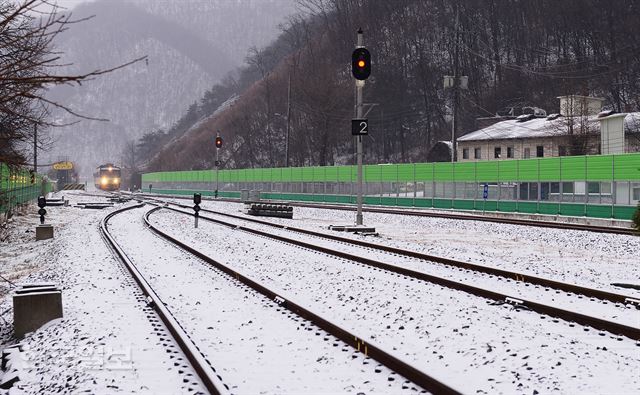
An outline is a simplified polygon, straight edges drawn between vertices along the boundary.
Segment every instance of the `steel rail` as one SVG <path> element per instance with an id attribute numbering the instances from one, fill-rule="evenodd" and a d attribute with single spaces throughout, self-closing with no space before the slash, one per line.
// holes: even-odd
<path id="1" fill-rule="evenodd" d="M 615 334 L 625 336 L 637 341 L 640 340 L 640 328 L 630 326 L 568 310 L 482 288 L 437 276 L 371 259 L 297 240 L 230 223 L 201 215 L 200 218 L 232 229 L 238 230 L 327 254 L 406 276 L 464 292 L 496 301 L 507 303 L 512 303 L 518 307 L 525 307 L 531 310 L 551 317 L 555 317 L 570 322 L 575 322 L 581 325 L 588 326 Z M 163 208 L 186 215 L 194 216 L 194 214 L 166 206 Z"/>
<path id="2" fill-rule="evenodd" d="M 472 214 L 467 215 L 451 213 L 441 213 L 423 210 L 381 208 L 365 206 L 362 211 L 374 213 L 427 217 L 487 222 L 548 228 L 585 231 L 600 233 L 631 235 L 637 235 L 640 233 L 632 228 L 613 227 L 593 225 L 587 225 L 526 219 L 508 218 L 503 218 L 492 216 L 483 216 Z M 286 201 L 290 206 L 347 211 L 356 211 L 355 207 L 338 204 L 325 204 Z M 178 199 L 191 199 L 183 195 L 155 194 L 145 193 L 144 196 L 160 197 Z M 237 203 L 241 203 L 240 199 L 224 198 L 219 198 L 215 199 L 202 196 L 203 200 L 230 202 Z"/>
<path id="3" fill-rule="evenodd" d="M 460 214 L 431 212 L 416 210 L 401 210 L 397 209 L 368 207 L 363 210 L 368 212 L 386 214 L 391 214 L 452 219 L 499 223 L 549 228 L 586 231 L 601 233 L 633 235 L 638 232 L 631 228 L 611 227 L 595 225 L 589 225 L 575 224 L 560 222 L 542 221 L 526 219 L 508 218 L 503 218 L 491 216 L 483 216 L 472 214 L 464 215 Z M 313 208 L 355 211 L 353 207 L 341 205 L 326 205 L 307 203 L 291 202 L 290 204 L 294 206 Z"/>
<path id="4" fill-rule="evenodd" d="M 163 232 L 151 223 L 149 216 L 153 213 L 166 207 L 157 207 L 148 211 L 144 216 L 144 220 L 149 229 L 164 239 L 195 256 L 233 278 L 243 283 L 264 296 L 273 300 L 282 307 L 299 316 L 311 322 L 328 333 L 375 360 L 430 392 L 438 394 L 460 394 L 460 392 L 409 364 L 401 359 L 387 352 L 367 339 L 361 337 L 322 317 L 292 300 L 286 298 L 262 284 L 226 265 L 215 260 L 194 248 Z"/>
<path id="5" fill-rule="evenodd" d="M 632 302 L 640 306 L 637 298 L 621 294 L 545 278 L 523 273 L 496 268 L 417 252 L 394 247 L 376 244 L 360 240 L 352 239 L 305 229 L 277 224 L 270 222 L 207 209 L 203 209 L 200 211 L 272 227 L 339 242 L 349 244 L 422 260 L 430 262 L 434 262 L 454 267 L 493 275 L 563 291 L 582 295 L 612 302 L 625 304 Z M 190 208 L 189 206 L 173 203 L 168 203 L 183 208 Z"/>
<path id="6" fill-rule="evenodd" d="M 119 259 L 125 266 L 147 299 L 151 300 L 150 307 L 152 307 L 161 319 L 188 360 L 205 387 L 211 394 L 222 395 L 230 394 L 228 386 L 222 382 L 221 378 L 195 345 L 179 323 L 174 317 L 134 264 L 128 257 L 110 233 L 108 227 L 108 221 L 116 215 L 129 210 L 143 207 L 145 203 L 141 203 L 116 210 L 104 217 L 100 225 L 100 230 L 105 241 Z"/>

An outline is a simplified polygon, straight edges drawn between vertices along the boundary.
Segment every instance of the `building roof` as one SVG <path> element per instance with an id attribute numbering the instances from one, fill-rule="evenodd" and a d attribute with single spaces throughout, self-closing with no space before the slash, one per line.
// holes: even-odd
<path id="1" fill-rule="evenodd" d="M 523 122 L 519 122 L 516 120 L 508 120 L 499 122 L 485 128 L 467 134 L 457 139 L 459 141 L 499 140 L 508 139 L 520 139 L 549 137 L 565 135 L 568 133 L 568 127 L 566 123 L 566 118 L 560 117 L 556 119 L 550 120 L 546 118 L 536 118 Z M 625 133 L 640 133 L 640 112 L 628 113 L 625 118 Z M 587 118 L 590 128 L 599 133 L 600 128 L 597 116 L 591 116 Z"/>

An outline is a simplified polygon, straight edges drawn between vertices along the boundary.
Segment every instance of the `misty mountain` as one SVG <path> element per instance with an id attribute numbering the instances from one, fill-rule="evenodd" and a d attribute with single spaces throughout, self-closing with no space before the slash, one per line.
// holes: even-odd
<path id="1" fill-rule="evenodd" d="M 170 128 L 193 102 L 201 98 L 205 91 L 229 72 L 242 63 L 250 47 L 265 45 L 278 34 L 278 25 L 294 9 L 291 1 L 248 0 L 175 1 L 131 0 L 114 1 L 104 0 L 80 5 L 71 11 L 74 19 L 91 18 L 58 35 L 56 46 L 63 54 L 64 63 L 70 64 L 59 72 L 71 74 L 110 68 L 144 56 L 145 60 L 93 80 L 79 87 L 67 86 L 50 90 L 48 97 L 85 116 L 109 120 L 108 122 L 85 120 L 66 126 L 50 130 L 51 149 L 40 156 L 48 163 L 64 157 L 77 162 L 84 176 L 88 176 L 94 167 L 105 162 L 120 162 L 120 154 L 127 140 L 135 140 L 148 131 Z M 63 124 L 75 122 L 79 119 L 57 109 L 54 113 L 56 122 Z"/>

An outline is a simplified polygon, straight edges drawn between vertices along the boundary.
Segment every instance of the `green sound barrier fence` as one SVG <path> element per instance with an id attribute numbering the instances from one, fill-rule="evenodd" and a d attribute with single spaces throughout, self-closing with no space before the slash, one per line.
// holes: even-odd
<path id="1" fill-rule="evenodd" d="M 604 155 L 447 163 L 385 164 L 363 166 L 365 204 L 380 205 L 553 214 L 607 218 L 630 219 L 640 198 L 640 153 L 614 155 Z M 142 179 L 143 189 L 157 192 L 190 194 L 196 191 L 209 195 L 217 188 L 220 196 L 238 198 L 242 190 L 260 190 L 262 198 L 318 202 L 355 203 L 357 172 L 356 166 L 327 166 L 323 167 L 248 169 L 220 170 L 216 181 L 216 172 L 210 170 L 146 173 Z M 483 198 L 485 187 L 489 196 Z"/>
<path id="2" fill-rule="evenodd" d="M 51 187 L 50 183 L 43 183 L 40 175 L 36 174 L 32 184 L 31 174 L 28 170 L 20 169 L 11 169 L 3 163 L 0 163 L 0 213 L 8 212 L 18 205 L 25 204 L 35 199 L 43 193 L 47 193 L 51 191 Z"/>

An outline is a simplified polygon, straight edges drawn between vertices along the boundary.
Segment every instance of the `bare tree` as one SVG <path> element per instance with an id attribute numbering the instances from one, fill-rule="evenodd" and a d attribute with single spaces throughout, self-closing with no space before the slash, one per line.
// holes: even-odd
<path id="1" fill-rule="evenodd" d="M 121 68 L 144 59 L 144 57 L 113 68 L 95 70 L 84 74 L 74 75 L 58 74 L 59 69 L 69 65 L 62 63 L 62 54 L 55 50 L 53 43 L 56 36 L 74 24 L 85 20 L 73 20 L 70 13 L 62 13 L 53 0 L 22 0 L 18 2 L 1 2 L 0 7 L 0 161 L 12 166 L 25 165 L 26 158 L 21 149 L 21 145 L 32 142 L 36 127 L 59 126 L 49 118 L 51 108 L 59 108 L 79 118 L 102 120 L 77 113 L 62 103 L 50 100 L 45 97 L 47 89 L 56 85 L 80 85 L 85 81 Z M 50 11 L 41 11 L 46 7 Z"/>

